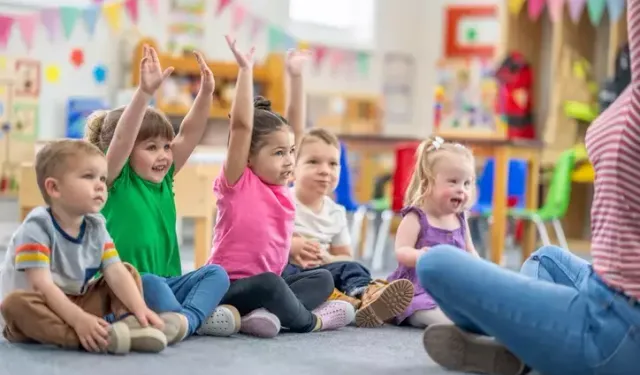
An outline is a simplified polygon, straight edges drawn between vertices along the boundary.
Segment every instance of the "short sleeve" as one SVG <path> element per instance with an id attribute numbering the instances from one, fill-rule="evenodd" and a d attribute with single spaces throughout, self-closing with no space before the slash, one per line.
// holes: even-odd
<path id="1" fill-rule="evenodd" d="M 101 270 L 105 269 L 110 265 L 121 262 L 121 261 L 113 240 L 109 234 L 106 226 L 104 218 L 100 216 L 99 220 L 97 220 L 97 233 L 99 237 L 99 242 L 102 246 L 101 265 Z"/>
<path id="2" fill-rule="evenodd" d="M 213 188 L 216 195 L 218 199 L 224 197 L 224 195 L 231 194 L 235 191 L 241 189 L 251 181 L 253 176 L 253 171 L 248 167 L 244 170 L 242 174 L 238 180 L 234 185 L 230 185 L 226 179 L 224 172 L 224 166 L 220 172 L 218 176 L 214 181 Z"/>
<path id="3" fill-rule="evenodd" d="M 15 269 L 19 271 L 34 268 L 50 268 L 51 256 L 52 235 L 51 231 L 53 227 L 49 213 L 44 207 L 39 207 L 31 212 L 13 235 L 12 244 L 15 254 L 14 259 Z"/>
<path id="4" fill-rule="evenodd" d="M 336 205 L 340 216 L 340 218 L 337 222 L 340 228 L 336 235 L 334 235 L 331 241 L 331 246 L 347 246 L 351 245 L 351 238 L 349 230 L 347 223 L 348 223 L 346 215 L 346 212 L 344 208 Z"/>

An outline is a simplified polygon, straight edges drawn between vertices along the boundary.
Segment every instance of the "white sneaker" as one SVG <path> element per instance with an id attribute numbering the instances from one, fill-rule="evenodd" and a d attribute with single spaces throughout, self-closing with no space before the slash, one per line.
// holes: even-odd
<path id="1" fill-rule="evenodd" d="M 340 300 L 333 300 L 324 303 L 314 310 L 313 313 L 320 319 L 322 324 L 319 330 L 335 330 L 346 326 L 352 322 L 355 318 L 355 310 L 352 304 L 348 302 Z"/>
<path id="2" fill-rule="evenodd" d="M 272 338 L 278 335 L 281 328 L 281 324 L 278 317 L 266 310 L 261 308 L 253 311 L 242 318 L 240 331 L 245 334 L 263 338 Z"/>
<path id="3" fill-rule="evenodd" d="M 234 306 L 228 305 L 219 305 L 214 311 L 197 330 L 195 334 L 202 335 L 225 337 L 231 336 L 240 330 L 241 322 L 240 314 Z"/>

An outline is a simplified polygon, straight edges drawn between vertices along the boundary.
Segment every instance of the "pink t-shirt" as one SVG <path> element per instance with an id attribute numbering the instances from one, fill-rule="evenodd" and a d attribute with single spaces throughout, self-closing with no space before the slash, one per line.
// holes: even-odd
<path id="1" fill-rule="evenodd" d="M 223 170 L 214 182 L 214 191 L 216 195 L 218 212 L 213 239 L 212 253 L 206 264 L 218 264 L 226 270 L 231 281 L 267 272 L 271 272 L 280 275 L 287 264 L 294 227 L 295 206 L 290 189 L 285 186 L 265 184 L 250 168 L 246 168 L 241 177 L 233 187 L 228 185 Z"/>

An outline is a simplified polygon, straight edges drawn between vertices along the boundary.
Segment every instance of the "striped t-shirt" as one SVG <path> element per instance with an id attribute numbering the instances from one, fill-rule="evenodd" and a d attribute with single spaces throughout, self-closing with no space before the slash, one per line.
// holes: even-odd
<path id="1" fill-rule="evenodd" d="M 109 265 L 120 262 L 118 254 L 106 229 L 104 218 L 98 214 L 86 215 L 81 226 L 79 235 L 75 238 L 66 233 L 59 227 L 49 209 L 45 207 L 38 207 L 31 211 L 23 222 L 13 235 L 8 247 L 5 259 L 0 269 L 0 282 L 1 300 L 15 290 L 32 290 L 26 278 L 25 270 L 35 268 L 49 268 L 54 282 L 66 295 L 81 295 L 85 293 L 88 282 L 99 272 Z"/>
<path id="2" fill-rule="evenodd" d="M 632 297 L 640 300 L 640 0 L 627 0 L 628 30 L 632 76 L 632 82 L 620 96 L 589 128 L 586 138 L 586 144 L 589 156 L 596 173 L 594 185 L 595 190 L 591 214 L 592 242 L 592 253 L 594 270 L 606 283 Z"/>

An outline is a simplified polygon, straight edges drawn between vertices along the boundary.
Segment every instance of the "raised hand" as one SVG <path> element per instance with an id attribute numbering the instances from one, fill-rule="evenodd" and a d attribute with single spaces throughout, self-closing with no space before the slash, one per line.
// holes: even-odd
<path id="1" fill-rule="evenodd" d="M 200 91 L 205 94 L 210 95 L 214 93 L 215 87 L 215 80 L 212 72 L 208 66 L 202 54 L 197 51 L 193 51 L 199 66 L 201 75 L 201 82 Z"/>
<path id="2" fill-rule="evenodd" d="M 255 47 L 251 48 L 248 53 L 243 54 L 238 51 L 236 47 L 236 40 L 226 34 L 225 38 L 230 49 L 233 53 L 239 67 L 242 68 L 251 68 L 253 65 L 253 61 L 254 57 Z"/>
<path id="3" fill-rule="evenodd" d="M 306 50 L 301 51 L 299 50 L 291 49 L 287 51 L 286 62 L 286 67 L 287 71 L 290 76 L 300 76 L 303 70 L 310 58 L 310 52 Z"/>
<path id="4" fill-rule="evenodd" d="M 174 69 L 172 66 L 162 71 L 157 53 L 152 47 L 145 45 L 143 51 L 144 55 L 140 64 L 140 87 L 142 91 L 149 95 L 153 95 L 155 92 L 161 85 L 166 78 L 170 76 Z"/>

